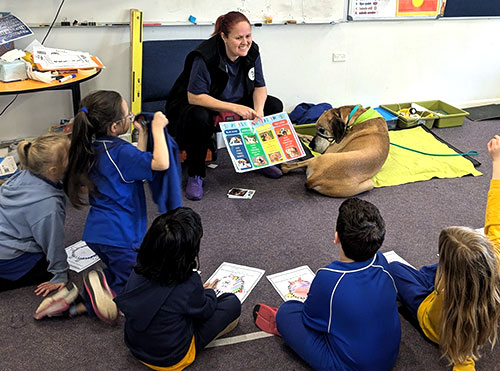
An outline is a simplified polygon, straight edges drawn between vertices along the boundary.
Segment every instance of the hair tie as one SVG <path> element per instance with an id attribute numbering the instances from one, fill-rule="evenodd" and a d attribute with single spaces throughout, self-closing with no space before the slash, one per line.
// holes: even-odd
<path id="1" fill-rule="evenodd" d="M 84 113 L 88 114 L 88 112 L 87 108 L 83 107 L 79 109 L 81 110 L 79 111 L 86 112 Z"/>

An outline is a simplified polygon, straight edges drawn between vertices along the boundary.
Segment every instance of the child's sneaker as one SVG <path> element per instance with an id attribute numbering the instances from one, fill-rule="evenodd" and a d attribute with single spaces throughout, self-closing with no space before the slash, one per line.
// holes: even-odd
<path id="1" fill-rule="evenodd" d="M 253 314 L 255 325 L 263 331 L 272 334 L 276 335 L 281 336 L 277 329 L 276 322 L 276 316 L 278 309 L 264 304 L 257 304 L 253 310 Z"/>
<path id="2" fill-rule="evenodd" d="M 50 317 L 60 315 L 64 312 L 69 309 L 70 305 L 75 301 L 79 294 L 78 289 L 74 283 L 68 283 L 67 285 L 53 295 L 48 297 L 43 300 L 37 309 L 34 315 L 35 319 L 39 320 L 45 317 Z"/>
<path id="3" fill-rule="evenodd" d="M 91 270 L 84 278 L 84 285 L 90 299 L 92 307 L 97 317 L 103 321 L 112 324 L 116 323 L 118 312 L 117 306 L 113 300 L 114 296 L 110 288 L 108 287 L 104 273 L 100 271 Z"/>

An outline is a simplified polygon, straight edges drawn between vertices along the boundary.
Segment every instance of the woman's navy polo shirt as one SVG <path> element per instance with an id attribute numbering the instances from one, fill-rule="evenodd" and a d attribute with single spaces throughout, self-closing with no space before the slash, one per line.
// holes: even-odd
<path id="1" fill-rule="evenodd" d="M 94 141 L 93 145 L 96 152 L 96 161 L 90 172 L 90 178 L 98 190 L 88 195 L 91 207 L 87 219 L 82 239 L 86 242 L 113 246 L 139 248 L 147 228 L 147 220 L 146 205 L 143 180 L 151 181 L 152 177 L 151 161 L 153 153 L 141 151 L 131 144 L 117 137 L 103 137 Z"/>

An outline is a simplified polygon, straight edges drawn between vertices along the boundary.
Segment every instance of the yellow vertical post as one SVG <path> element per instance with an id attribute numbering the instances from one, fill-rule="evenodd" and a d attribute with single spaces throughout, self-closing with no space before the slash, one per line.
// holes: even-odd
<path id="1" fill-rule="evenodd" d="M 130 40 L 131 62 L 131 111 L 136 114 L 141 113 L 142 89 L 142 64 L 143 50 L 142 46 L 143 38 L 143 12 L 136 9 L 130 9 Z"/>

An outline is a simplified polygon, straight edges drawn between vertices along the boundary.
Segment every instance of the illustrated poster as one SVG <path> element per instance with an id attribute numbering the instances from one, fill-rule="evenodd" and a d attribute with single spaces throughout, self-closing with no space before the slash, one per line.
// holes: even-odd
<path id="1" fill-rule="evenodd" d="M 84 241 L 79 241 L 74 244 L 69 246 L 65 249 L 68 257 L 67 259 L 70 269 L 78 273 L 98 262 L 100 259 L 86 244 Z"/>
<path id="2" fill-rule="evenodd" d="M 210 283 L 217 279 L 219 280 L 215 288 L 216 295 L 219 296 L 224 293 L 234 293 L 242 303 L 250 293 L 260 279 L 263 275 L 265 271 L 261 269 L 246 266 L 223 262 L 206 282 L 206 283 Z"/>
<path id="3" fill-rule="evenodd" d="M 305 265 L 293 269 L 267 276 L 268 279 L 284 301 L 293 300 L 298 300 L 304 302 L 307 298 L 310 287 L 315 275 L 307 265 Z"/>
<path id="4" fill-rule="evenodd" d="M 1 45 L 29 36 L 33 34 L 32 30 L 22 21 L 18 18 L 11 14 L 5 15 L 7 16 L 0 17 L 0 45 Z"/>
<path id="5" fill-rule="evenodd" d="M 394 18 L 396 13 L 396 0 L 353 0 L 349 2 L 349 14 L 353 20 L 361 19 L 380 18 L 388 18 L 386 19 Z"/>
<path id="6" fill-rule="evenodd" d="M 287 113 L 284 112 L 273 115 L 267 116 L 255 123 L 250 120 L 227 122 L 221 122 L 220 127 L 223 134 L 224 140 L 236 171 L 240 173 L 275 165 L 305 156 L 305 153 Z"/>

